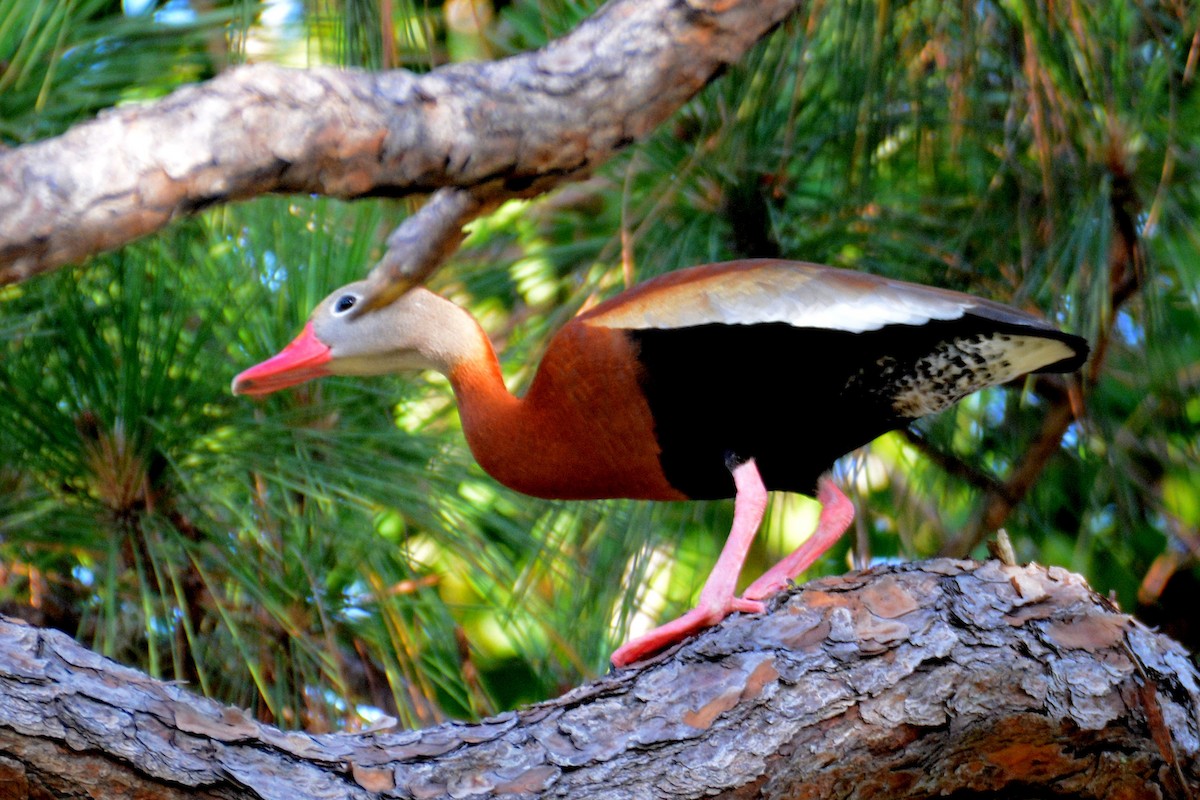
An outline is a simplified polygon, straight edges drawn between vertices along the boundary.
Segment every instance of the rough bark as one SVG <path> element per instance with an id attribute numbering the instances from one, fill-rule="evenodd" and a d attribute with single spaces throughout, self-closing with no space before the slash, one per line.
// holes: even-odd
<path id="1" fill-rule="evenodd" d="M 798 5 L 798 0 L 613 0 L 569 35 L 540 50 L 494 62 L 445 66 L 422 76 L 399 70 L 375 73 L 328 69 L 290 70 L 264 64 L 237 68 L 207 83 L 182 89 L 156 103 L 116 108 L 55 138 L 0 153 L 0 286 L 122 245 L 162 227 L 172 218 L 216 204 L 272 192 L 311 193 L 341 197 L 398 196 L 442 190 L 445 202 L 410 219 L 395 244 L 420 243 L 416 253 L 394 246 L 378 267 L 394 283 L 423 275 L 458 243 L 464 221 L 507 198 L 534 194 L 584 176 L 623 147 L 647 134 Z"/>
<path id="2" fill-rule="evenodd" d="M 586 684 L 563 697 L 477 724 L 453 724 L 416 732 L 385 731 L 320 736 L 282 732 L 94 655 L 61 634 L 9 622 L 0 624 L 0 797 L 220 797 L 224 798 L 495 797 L 640 798 L 644 797 L 915 798 L 994 792 L 1096 798 L 1192 797 L 1198 787 L 1200 685 L 1189 658 L 1178 646 L 1119 613 L 1075 576 L 1058 569 L 940 560 L 872 570 L 814 582 L 778 599 L 769 616 L 737 616 L 659 659 Z"/>

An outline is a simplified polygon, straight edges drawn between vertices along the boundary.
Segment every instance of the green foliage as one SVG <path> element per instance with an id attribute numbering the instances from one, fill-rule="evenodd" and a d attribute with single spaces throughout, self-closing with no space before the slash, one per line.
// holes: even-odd
<path id="1" fill-rule="evenodd" d="M 1045 419 L 1076 393 L 1084 412 L 1042 463 L 1029 493 L 1002 521 L 1022 556 L 1077 569 L 1128 607 L 1157 594 L 1148 576 L 1169 562 L 1186 580 L 1200 517 L 1200 402 L 1198 111 L 1192 51 L 1196 12 L 1109 0 L 1097 4 L 854 2 L 815 4 L 782 26 L 654 134 L 587 181 L 534 202 L 511 203 L 482 221 L 432 287 L 471 308 L 499 344 L 510 386 L 527 385 L 547 335 L 590 298 L 660 272 L 710 260 L 773 255 L 822 262 L 957 288 L 1038 310 L 1092 340 L 1097 358 L 1078 384 L 1036 382 L 983 394 L 844 460 L 837 473 L 861 512 L 856 531 L 817 567 L 840 572 L 853 544 L 863 559 L 925 557 L 960 546 L 982 556 L 988 491 L 1026 467 Z M 410 725 L 479 715 L 555 693 L 598 670 L 627 629 L 690 606 L 729 525 L 730 504 L 543 503 L 501 489 L 470 461 L 444 380 L 328 379 L 255 402 L 229 396 L 229 378 L 284 345 L 324 293 L 365 273 L 404 211 L 395 203 L 268 199 L 216 210 L 87 265 L 0 292 L 0 605 L 63 627 L 105 652 L 288 725 L 317 729 L 368 723 L 382 711 Z M 118 17 L 113 3 L 0 0 L 0 135 L 16 143 L 53 134 L 106 105 L 156 96 L 264 48 L 274 59 L 417 67 L 537 46 L 577 24 L 595 3 L 521 0 L 498 11 L 486 2 L 464 3 L 481 28 L 458 25 L 458 8 L 393 3 L 390 22 L 374 3 L 317 3 L 289 26 L 264 27 L 256 2 L 221 5 L 182 28 Z M 812 525 L 812 503 L 776 497 L 750 573 L 782 554 Z M 735 369 L 714 364 L 714 380 L 734 380 Z M 803 385 L 804 363 L 781 362 Z"/>
<path id="2" fill-rule="evenodd" d="M 25 0 L 0 0 L 0 141 L 22 142 L 57 134 L 72 124 L 118 103 L 158 98 L 179 85 L 211 77 L 215 72 L 214 53 L 223 50 L 223 31 L 235 18 L 234 10 L 216 10 L 163 24 L 150 15 L 127 18 L 114 13 L 113 4 L 107 0 L 75 0 L 71 2 L 29 2 Z"/>

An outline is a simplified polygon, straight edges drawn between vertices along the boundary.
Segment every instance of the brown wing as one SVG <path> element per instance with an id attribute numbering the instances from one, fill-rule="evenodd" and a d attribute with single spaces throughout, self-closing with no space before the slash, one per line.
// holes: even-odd
<path id="1" fill-rule="evenodd" d="M 754 324 L 778 322 L 800 327 L 845 331 L 855 333 L 879 329 L 891 324 L 916 325 L 935 320 L 954 320 L 969 314 L 1002 322 L 1042 329 L 1052 329 L 1048 323 L 1012 308 L 965 294 L 811 263 L 776 260 L 750 260 L 707 265 L 669 273 L 639 285 L 579 316 L 580 323 L 631 330 L 680 328 L 706 324 Z"/>

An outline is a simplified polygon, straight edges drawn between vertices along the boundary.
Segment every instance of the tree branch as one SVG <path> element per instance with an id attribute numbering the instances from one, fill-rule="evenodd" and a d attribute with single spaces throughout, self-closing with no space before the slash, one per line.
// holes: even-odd
<path id="1" fill-rule="evenodd" d="M 98 798 L 132 796 L 254 798 L 503 796 L 613 798 L 661 796 L 907 798 L 1013 791 L 1080 797 L 1192 797 L 1198 784 L 1200 682 L 1184 651 L 1115 610 L 1075 576 L 1058 569 L 939 560 L 885 568 L 817 581 L 779 599 L 767 617 L 737 616 L 652 663 L 597 680 L 558 699 L 476 724 L 450 724 L 422 731 L 324 735 L 283 732 L 93 655 L 61 633 L 0 622 L 0 786 L 18 787 L 4 797 L 62 796 L 83 790 Z"/>
<path id="2" fill-rule="evenodd" d="M 464 220 L 511 197 L 530 196 L 586 175 L 626 145 L 645 136 L 796 7 L 799 0 L 613 0 L 568 35 L 542 49 L 495 62 L 449 65 L 420 76 L 401 70 L 373 73 L 327 69 L 293 70 L 267 65 L 240 67 L 198 86 L 186 87 L 155 103 L 116 108 L 55 138 L 0 153 L 0 285 L 78 261 L 159 229 L 175 217 L 213 205 L 271 192 L 312 193 L 348 198 L 421 194 L 452 186 L 470 195 L 448 217 L 446 205 L 411 219 L 398 243 L 423 242 L 420 254 L 387 254 L 375 275 L 381 287 L 418 281 L 457 243 Z"/>

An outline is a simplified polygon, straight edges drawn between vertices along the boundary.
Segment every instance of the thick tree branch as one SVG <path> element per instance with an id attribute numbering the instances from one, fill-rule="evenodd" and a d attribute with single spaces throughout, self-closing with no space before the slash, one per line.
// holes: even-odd
<path id="1" fill-rule="evenodd" d="M 117 108 L 56 138 L 0 154 L 0 284 L 16 281 L 118 246 L 163 227 L 171 218 L 216 204 L 272 192 L 314 193 L 345 198 L 406 195 L 453 187 L 471 195 L 448 218 L 446 205 L 414 218 L 399 239 L 424 245 L 416 255 L 388 254 L 381 266 L 385 285 L 420 279 L 458 241 L 463 220 L 507 198 L 535 194 L 589 173 L 621 148 L 645 136 L 796 7 L 799 0 L 613 0 L 571 33 L 541 50 L 490 63 L 449 65 L 420 76 L 401 70 L 373 74 L 329 69 L 291 70 L 265 65 L 237 68 L 205 84 L 185 88 L 154 104 Z"/>
<path id="2" fill-rule="evenodd" d="M 135 796 L 252 798 L 513 796 L 520 797 L 740 797 L 911 798 L 1010 791 L 1082 798 L 1192 797 L 1198 790 L 1200 683 L 1185 652 L 1096 597 L 1079 578 L 1061 570 L 941 560 L 881 569 L 814 582 L 786 597 L 765 617 L 738 616 L 651 664 L 589 683 L 564 697 L 476 724 L 452 724 L 422 731 L 313 736 L 285 733 L 96 656 L 61 634 L 7 622 L 0 624 L 0 786 L 4 797 L 66 796 L 81 789 L 98 798 Z"/>

